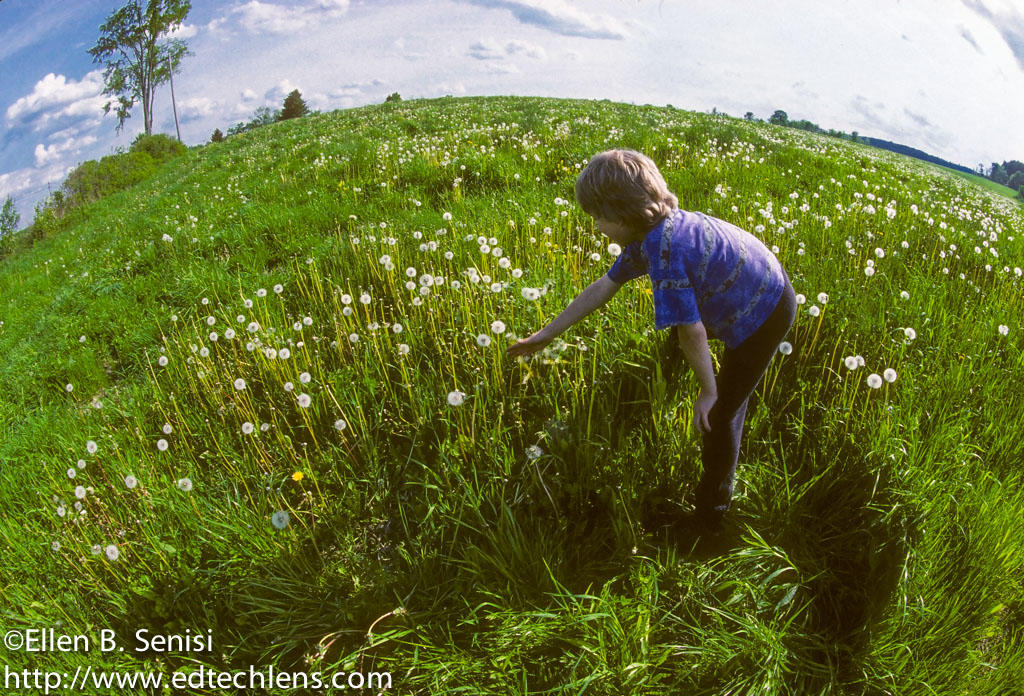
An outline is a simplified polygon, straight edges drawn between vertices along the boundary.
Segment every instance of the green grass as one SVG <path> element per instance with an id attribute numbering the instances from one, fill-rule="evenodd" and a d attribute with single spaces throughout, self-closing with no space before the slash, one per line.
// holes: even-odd
<path id="1" fill-rule="evenodd" d="M 1007 186 L 999 184 L 987 178 L 974 174 L 970 174 L 954 170 L 950 170 L 963 178 L 981 187 L 1004 196 L 1013 200 L 1019 204 L 1024 206 L 1024 200 L 1022 200 L 1019 193 Z"/>
<path id="2" fill-rule="evenodd" d="M 389 671 L 397 693 L 590 694 L 1011 694 L 1024 670 L 1021 410 L 1024 220 L 1017 204 L 924 164 L 834 139 L 667 108 L 555 99 L 451 98 L 366 107 L 279 123 L 186 153 L 138 185 L 80 210 L 56 233 L 0 262 L 0 493 L 5 561 L 0 584 L 5 625 L 91 634 L 114 628 L 125 653 L 8 653 L 11 669 L 215 669 Z M 718 548 L 692 549 L 660 536 L 653 511 L 683 512 L 700 474 L 698 438 L 688 423 L 695 383 L 665 334 L 653 331 L 649 288 L 638 280 L 532 361 L 510 360 L 503 346 L 543 325 L 612 263 L 605 241 L 571 199 L 578 170 L 592 154 L 612 146 L 635 147 L 654 157 L 683 207 L 731 220 L 773 245 L 805 303 L 791 332 L 792 354 L 777 356 L 749 410 L 730 533 Z M 214 651 L 137 655 L 130 637 L 139 627 L 162 633 L 214 633 Z M 889 368 L 897 380 L 872 390 L 865 377 Z M 865 365 L 851 371 L 843 362 L 859 354 Z"/>

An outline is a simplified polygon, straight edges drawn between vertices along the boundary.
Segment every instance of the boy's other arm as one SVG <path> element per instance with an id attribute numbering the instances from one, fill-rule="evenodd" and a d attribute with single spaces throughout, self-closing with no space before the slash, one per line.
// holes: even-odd
<path id="1" fill-rule="evenodd" d="M 578 294 L 576 298 L 556 317 L 544 327 L 529 337 L 519 340 L 508 349 L 508 354 L 512 356 L 527 355 L 542 349 L 556 337 L 584 317 L 610 300 L 622 286 L 610 279 L 607 275 L 603 275 Z"/>
<path id="2" fill-rule="evenodd" d="M 700 391 L 694 403 L 694 424 L 701 433 L 710 431 L 709 413 L 717 398 L 717 387 L 705 328 L 701 320 L 691 324 L 679 325 L 677 329 L 679 344 L 689 365 L 694 372 L 700 387 Z"/>

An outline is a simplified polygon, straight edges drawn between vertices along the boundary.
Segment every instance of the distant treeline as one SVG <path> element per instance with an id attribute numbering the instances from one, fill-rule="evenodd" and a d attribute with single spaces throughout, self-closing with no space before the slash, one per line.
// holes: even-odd
<path id="1" fill-rule="evenodd" d="M 1009 160 L 1000 164 L 993 162 L 987 170 L 981 171 L 979 173 L 994 182 L 1008 187 L 1019 192 L 1022 197 L 1024 197 L 1024 163 L 1014 160 Z"/>

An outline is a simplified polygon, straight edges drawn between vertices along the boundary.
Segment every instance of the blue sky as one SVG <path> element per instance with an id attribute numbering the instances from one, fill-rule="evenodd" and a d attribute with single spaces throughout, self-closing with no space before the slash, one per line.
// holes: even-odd
<path id="1" fill-rule="evenodd" d="M 674 106 L 697 111 L 721 110 L 739 117 L 749 110 L 762 119 L 781 107 L 793 118 L 900 142 L 969 167 L 1024 156 L 1024 12 L 1014 0 L 776 0 L 684 1 L 674 0 L 195 0 L 180 33 L 193 51 L 174 80 L 183 140 L 190 145 L 207 141 L 215 127 L 225 131 L 264 105 L 278 108 L 288 92 L 297 87 L 310 107 L 324 111 L 380 102 L 395 90 L 405 98 L 505 94 L 591 98 Z M 87 52 L 97 39 L 99 25 L 126 0 L 0 0 L 0 199 L 13 195 L 24 225 L 31 219 L 33 206 L 77 164 L 128 145 L 143 126 L 138 106 L 118 136 L 115 116 L 103 114 L 102 73 Z M 156 97 L 154 131 L 174 134 L 169 88 L 164 84 Z"/>

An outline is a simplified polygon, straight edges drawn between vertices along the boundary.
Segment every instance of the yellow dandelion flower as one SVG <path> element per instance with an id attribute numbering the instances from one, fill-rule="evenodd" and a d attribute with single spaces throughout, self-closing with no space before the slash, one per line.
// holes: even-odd
<path id="1" fill-rule="evenodd" d="M 300 481 L 304 478 L 304 474 L 300 471 L 293 472 L 292 479 L 297 482 Z"/>

